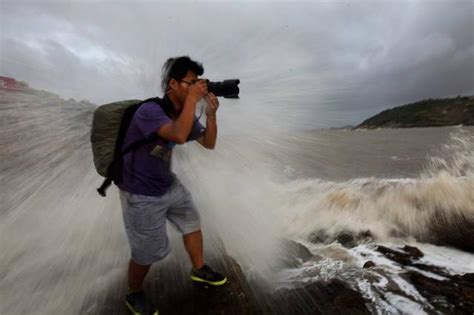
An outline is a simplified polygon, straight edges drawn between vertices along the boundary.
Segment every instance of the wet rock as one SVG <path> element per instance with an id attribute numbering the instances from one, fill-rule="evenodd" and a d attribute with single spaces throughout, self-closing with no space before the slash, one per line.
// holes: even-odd
<path id="1" fill-rule="evenodd" d="M 351 288 L 347 283 L 337 279 L 310 282 L 297 287 L 280 289 L 275 291 L 269 287 L 260 279 L 252 277 L 248 278 L 244 275 L 238 263 L 224 252 L 217 254 L 207 253 L 211 266 L 227 275 L 230 281 L 226 286 L 205 288 L 193 286 L 189 279 L 189 267 L 178 255 L 169 257 L 150 272 L 145 288 L 150 298 L 157 302 L 163 314 L 316 314 L 369 314 L 369 309 L 374 310 L 375 301 L 365 300 L 361 293 Z M 391 248 L 378 245 L 378 250 L 388 258 L 398 262 L 405 267 L 414 267 L 400 273 L 402 277 L 416 288 L 429 304 L 423 305 L 423 310 L 428 313 L 469 314 L 474 313 L 474 274 L 451 275 L 442 267 L 423 264 L 417 260 L 424 254 L 415 247 Z M 123 304 L 123 296 L 126 291 L 126 280 L 125 275 L 112 284 L 104 298 L 95 292 L 84 303 L 83 313 L 112 314 L 128 314 Z M 397 282 L 391 280 L 391 273 L 385 273 L 383 268 L 377 268 L 367 273 L 366 278 L 371 283 L 380 282 L 381 276 L 388 281 L 384 288 L 385 292 L 403 297 L 417 303 Z M 301 244 L 287 240 L 283 246 L 287 252 L 301 260 L 316 259 L 309 250 Z M 444 279 L 433 278 L 422 271 L 442 275 Z M 371 261 L 367 261 L 363 268 L 371 268 L 376 265 Z"/>
<path id="2" fill-rule="evenodd" d="M 370 230 L 366 230 L 358 233 L 357 238 L 358 240 L 362 240 L 366 241 L 368 240 L 372 240 L 374 237 L 371 231 Z"/>
<path id="3" fill-rule="evenodd" d="M 396 250 L 380 245 L 376 245 L 376 250 L 383 254 L 386 257 L 402 265 L 407 265 L 411 263 L 418 258 L 413 257 L 410 253 L 405 252 L 401 250 Z"/>
<path id="4" fill-rule="evenodd" d="M 352 289 L 339 280 L 334 279 L 329 282 L 315 282 L 307 284 L 302 287 L 291 289 L 282 289 L 277 291 L 272 298 L 272 303 L 266 306 L 269 308 L 263 310 L 263 313 L 282 314 L 370 314 L 366 306 L 366 302 L 360 293 Z"/>
<path id="5" fill-rule="evenodd" d="M 414 263 L 410 265 L 412 266 L 423 271 L 425 271 L 433 273 L 439 275 L 443 277 L 449 278 L 450 276 L 448 272 L 445 268 L 436 266 L 418 263 Z"/>
<path id="6" fill-rule="evenodd" d="M 294 268 L 311 259 L 315 256 L 303 245 L 299 243 L 289 240 L 283 240 L 281 244 L 280 265 L 285 268 Z"/>
<path id="7" fill-rule="evenodd" d="M 414 260 L 418 259 L 424 256 L 424 254 L 418 248 L 411 246 L 406 245 L 401 249 L 410 255 L 413 261 Z"/>
<path id="8" fill-rule="evenodd" d="M 308 238 L 309 241 L 313 243 L 322 243 L 327 244 L 331 243 L 335 241 L 339 242 L 341 245 L 347 248 L 351 248 L 356 246 L 360 243 L 365 243 L 369 241 L 373 240 L 373 235 L 369 230 L 361 231 L 357 233 L 350 231 L 343 231 L 334 236 L 329 235 L 324 231 L 320 230 L 312 233 Z"/>
<path id="9" fill-rule="evenodd" d="M 355 234 L 348 232 L 344 232 L 340 234 L 339 235 L 337 239 L 341 244 L 347 248 L 351 248 L 361 243 L 366 243 L 373 240 L 373 234 L 369 231 L 371 230 L 367 230 L 363 231 L 358 232 L 360 233 Z"/>
<path id="10" fill-rule="evenodd" d="M 324 231 L 320 230 L 321 231 L 316 231 L 312 233 L 311 234 L 308 238 L 309 241 L 313 243 L 325 243 L 328 241 L 329 237 Z"/>
<path id="11" fill-rule="evenodd" d="M 406 245 L 402 248 L 393 249 L 380 245 L 375 248 L 386 257 L 406 267 L 414 267 L 404 273 L 405 277 L 410 283 L 414 285 L 421 295 L 427 299 L 433 308 L 442 313 L 470 314 L 474 314 L 474 274 L 455 275 L 451 275 L 445 268 L 421 263 L 416 261 L 424 255 L 418 248 Z M 422 271 L 432 273 L 432 277 Z M 442 278 L 434 278 L 439 275 Z"/>
<path id="12" fill-rule="evenodd" d="M 352 248 L 360 243 L 367 242 L 373 240 L 373 235 L 369 230 L 361 231 L 357 233 L 350 231 L 343 231 L 334 236 L 329 235 L 324 231 L 320 230 L 312 233 L 308 238 L 309 241 L 313 243 L 322 243 L 327 244 L 331 243 L 335 241 L 339 242 L 341 245 L 347 248 Z"/>
<path id="13" fill-rule="evenodd" d="M 474 253 L 474 220 L 472 217 L 468 218 L 462 214 L 449 218 L 449 220 L 443 215 L 444 211 L 442 209 L 432 216 L 431 225 L 433 230 L 432 237 L 426 240 L 427 241 L 440 245 L 450 245 L 469 252 Z"/>
<path id="14" fill-rule="evenodd" d="M 364 269 L 371 268 L 376 266 L 374 262 L 372 261 L 368 261 L 364 263 L 363 267 Z"/>
<path id="15" fill-rule="evenodd" d="M 386 257 L 402 265 L 409 265 L 414 263 L 415 261 L 424 256 L 424 254 L 418 248 L 411 246 L 406 245 L 402 248 L 392 249 L 384 246 L 378 245 L 376 248 L 376 250 L 383 254 Z"/>
<path id="16" fill-rule="evenodd" d="M 354 237 L 352 234 L 343 232 L 343 233 L 338 234 L 338 235 L 336 238 L 337 241 L 342 245 L 347 248 L 351 248 L 355 246 L 356 244 Z"/>
<path id="17" fill-rule="evenodd" d="M 415 271 L 407 271 L 410 281 L 417 289 L 431 304 L 437 310 L 444 313 L 470 314 L 474 313 L 474 274 L 452 276 L 450 280 L 438 280 L 424 275 Z"/>
<path id="18" fill-rule="evenodd" d="M 464 301 L 466 301 L 472 305 L 474 305 L 474 273 L 470 273 L 470 274 L 459 275 L 455 275 L 451 277 L 451 280 L 459 289 Z M 473 310 L 474 312 L 474 307 Z"/>
<path id="19" fill-rule="evenodd" d="M 151 270 L 144 285 L 148 298 L 158 305 L 160 314 L 201 314 L 205 315 L 212 314 L 218 315 L 225 314 L 260 314 L 259 308 L 253 294 L 252 289 L 249 285 L 239 265 L 230 256 L 222 256 L 211 259 L 210 265 L 226 275 L 229 280 L 227 284 L 218 287 L 194 285 L 190 279 L 188 266 L 174 257 L 170 257 Z M 123 301 L 126 291 L 126 280 L 124 276 L 119 283 L 113 283 L 105 298 L 95 292 L 84 304 L 84 308 L 79 314 L 114 314 L 123 315 L 130 314 Z M 99 308 L 93 309 L 88 309 L 92 305 Z"/>

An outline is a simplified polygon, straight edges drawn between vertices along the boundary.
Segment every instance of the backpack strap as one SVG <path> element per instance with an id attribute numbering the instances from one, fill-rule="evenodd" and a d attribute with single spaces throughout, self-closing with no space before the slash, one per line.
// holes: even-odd
<path id="1" fill-rule="evenodd" d="M 159 135 L 154 134 L 150 137 L 139 140 L 129 145 L 126 149 L 122 151 L 123 142 L 127 131 L 133 117 L 138 108 L 145 103 L 150 102 L 154 102 L 160 106 L 168 116 L 169 114 L 169 104 L 158 97 L 147 99 L 126 109 L 122 119 L 115 147 L 114 155 L 114 159 L 107 169 L 107 175 L 101 186 L 97 190 L 101 196 L 105 197 L 107 188 L 114 182 L 117 184 L 121 182 L 121 173 L 123 158 L 124 155 L 134 150 L 147 143 L 153 142 Z"/>
<path id="2" fill-rule="evenodd" d="M 149 143 L 156 139 L 156 137 L 151 137 L 149 138 L 141 139 L 129 145 L 127 149 L 121 152 L 121 156 L 114 158 L 114 160 L 109 166 L 107 172 L 107 176 L 103 183 L 97 190 L 100 195 L 104 197 L 106 196 L 106 191 L 113 181 L 117 183 L 121 182 L 121 175 L 120 173 L 122 165 L 122 159 L 124 155 L 134 150 L 147 143 Z"/>

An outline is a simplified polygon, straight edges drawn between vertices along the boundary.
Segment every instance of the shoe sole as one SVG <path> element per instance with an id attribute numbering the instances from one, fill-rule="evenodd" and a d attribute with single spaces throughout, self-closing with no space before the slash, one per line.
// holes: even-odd
<path id="1" fill-rule="evenodd" d="M 134 315 L 147 315 L 139 312 L 136 312 L 130 304 L 126 301 L 125 302 L 125 303 L 127 307 L 131 312 Z M 159 313 L 160 312 L 156 311 L 151 315 L 159 315 Z"/>
<path id="2" fill-rule="evenodd" d="M 224 278 L 223 280 L 215 282 L 208 281 L 201 278 L 195 276 L 191 276 L 191 279 L 196 282 L 205 283 L 214 286 L 220 286 L 226 283 L 227 282 L 227 278 Z"/>

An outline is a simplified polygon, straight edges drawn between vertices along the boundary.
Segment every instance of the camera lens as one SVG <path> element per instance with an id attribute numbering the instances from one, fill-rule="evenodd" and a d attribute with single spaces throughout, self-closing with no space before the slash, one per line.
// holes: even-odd
<path id="1" fill-rule="evenodd" d="M 231 79 L 229 80 L 225 80 L 221 82 L 214 82 L 208 81 L 208 91 L 211 92 L 217 96 L 221 96 L 225 98 L 239 98 L 239 89 L 238 85 L 241 81 L 238 79 Z"/>

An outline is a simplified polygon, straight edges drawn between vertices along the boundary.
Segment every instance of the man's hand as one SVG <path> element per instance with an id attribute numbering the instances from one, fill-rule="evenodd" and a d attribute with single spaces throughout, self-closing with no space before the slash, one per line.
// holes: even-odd
<path id="1" fill-rule="evenodd" d="M 198 138 L 198 142 L 206 148 L 211 150 L 215 148 L 216 141 L 217 135 L 217 131 L 216 112 L 219 106 L 219 103 L 216 96 L 212 93 L 209 93 L 205 98 L 207 103 L 206 110 L 206 129 L 202 137 Z"/>
<path id="2" fill-rule="evenodd" d="M 196 104 L 208 94 L 207 85 L 207 80 L 200 80 L 193 83 L 187 83 L 190 84 L 184 105 L 182 111 L 176 119 L 161 126 L 157 132 L 160 137 L 166 140 L 181 144 L 185 143 L 190 133 L 194 121 Z"/>
<path id="3" fill-rule="evenodd" d="M 210 93 L 205 96 L 205 99 L 207 103 L 206 112 L 206 116 L 209 118 L 215 118 L 216 116 L 216 112 L 219 106 L 219 102 L 217 98 L 213 93 Z"/>
<path id="4" fill-rule="evenodd" d="M 208 95 L 207 85 L 207 81 L 203 79 L 201 79 L 190 86 L 187 98 L 191 98 L 193 101 L 198 102 L 207 95 Z"/>

